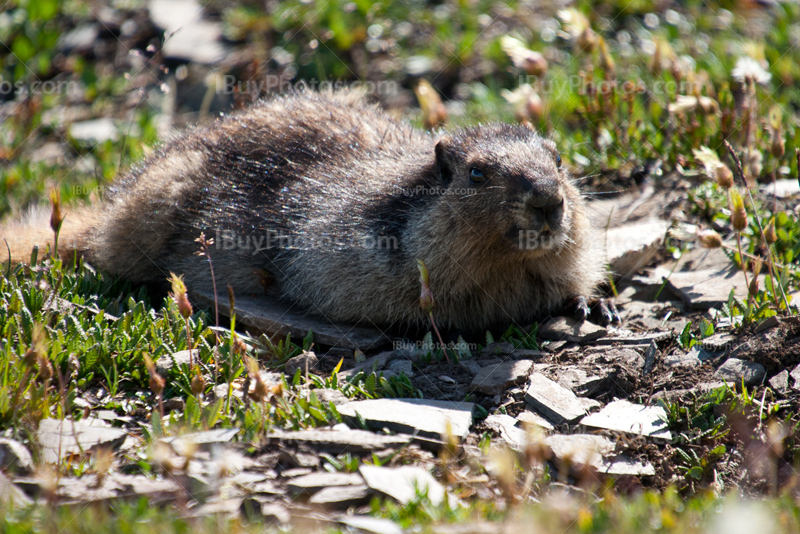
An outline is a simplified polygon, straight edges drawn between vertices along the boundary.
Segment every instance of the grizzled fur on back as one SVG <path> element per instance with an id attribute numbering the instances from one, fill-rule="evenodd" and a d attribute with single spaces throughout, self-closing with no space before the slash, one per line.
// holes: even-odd
<path id="1" fill-rule="evenodd" d="M 561 170 L 554 144 L 521 127 L 505 125 L 480 126 L 432 136 L 399 122 L 352 93 L 306 93 L 272 99 L 172 140 L 111 187 L 101 205 L 68 214 L 59 247 L 83 255 L 96 267 L 138 282 L 163 282 L 171 271 L 185 274 L 188 288 L 212 291 L 207 263 L 195 255 L 199 233 L 216 239 L 211 254 L 220 287 L 230 284 L 238 294 L 265 294 L 285 300 L 332 321 L 358 322 L 382 327 L 415 324 L 426 319 L 419 305 L 420 284 L 417 260 L 423 260 L 430 271 L 437 323 L 470 331 L 500 324 L 525 324 L 563 305 L 568 298 L 592 295 L 603 276 L 603 255 L 592 233 L 580 193 Z M 12 257 L 21 262 L 34 243 L 43 244 L 49 236 L 46 220 L 34 214 L 26 221 L 8 226 L 0 232 L 11 236 Z"/>

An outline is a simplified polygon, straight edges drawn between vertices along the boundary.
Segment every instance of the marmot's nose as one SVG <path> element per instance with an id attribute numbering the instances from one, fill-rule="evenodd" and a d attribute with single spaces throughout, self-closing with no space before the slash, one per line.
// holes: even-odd
<path id="1" fill-rule="evenodd" d="M 553 229 L 558 228 L 562 218 L 564 210 L 564 199 L 560 195 L 548 196 L 532 196 L 527 203 L 530 209 L 534 212 L 539 214 L 542 218 L 544 223 L 548 225 Z"/>

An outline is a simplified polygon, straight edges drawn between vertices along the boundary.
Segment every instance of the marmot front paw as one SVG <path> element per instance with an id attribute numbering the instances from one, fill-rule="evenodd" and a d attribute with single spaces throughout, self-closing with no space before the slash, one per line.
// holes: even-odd
<path id="1" fill-rule="evenodd" d="M 610 324 L 617 324 L 621 323 L 621 318 L 614 302 L 613 299 L 599 298 L 588 300 L 586 297 L 581 296 L 574 298 L 574 315 L 577 320 L 587 320 L 604 326 Z"/>

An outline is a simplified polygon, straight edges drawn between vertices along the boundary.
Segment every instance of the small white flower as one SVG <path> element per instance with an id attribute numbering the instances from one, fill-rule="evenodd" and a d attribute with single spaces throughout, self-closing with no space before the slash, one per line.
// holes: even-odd
<path id="1" fill-rule="evenodd" d="M 747 56 L 743 56 L 738 59 L 732 73 L 733 79 L 741 83 L 749 81 L 763 85 L 768 84 L 771 78 L 771 74 L 756 60 Z"/>

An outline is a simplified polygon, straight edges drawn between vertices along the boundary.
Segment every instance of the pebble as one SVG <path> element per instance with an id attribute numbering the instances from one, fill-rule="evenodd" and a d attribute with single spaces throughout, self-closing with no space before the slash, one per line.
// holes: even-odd
<path id="1" fill-rule="evenodd" d="M 496 395 L 501 393 L 516 384 L 524 382 L 533 367 L 533 362 L 529 360 L 517 360 L 483 367 L 473 379 L 470 385 L 470 390 L 475 391 L 489 395 Z"/>
<path id="2" fill-rule="evenodd" d="M 574 422 L 587 413 L 581 402 L 573 392 L 540 374 L 535 372 L 530 378 L 525 397 L 527 404 L 549 420 L 557 424 Z"/>
<path id="3" fill-rule="evenodd" d="M 717 370 L 713 375 L 716 379 L 729 382 L 733 382 L 733 386 L 741 384 L 744 379 L 744 386 L 752 386 L 761 383 L 766 374 L 764 366 L 759 363 L 735 358 L 728 358 Z"/>

